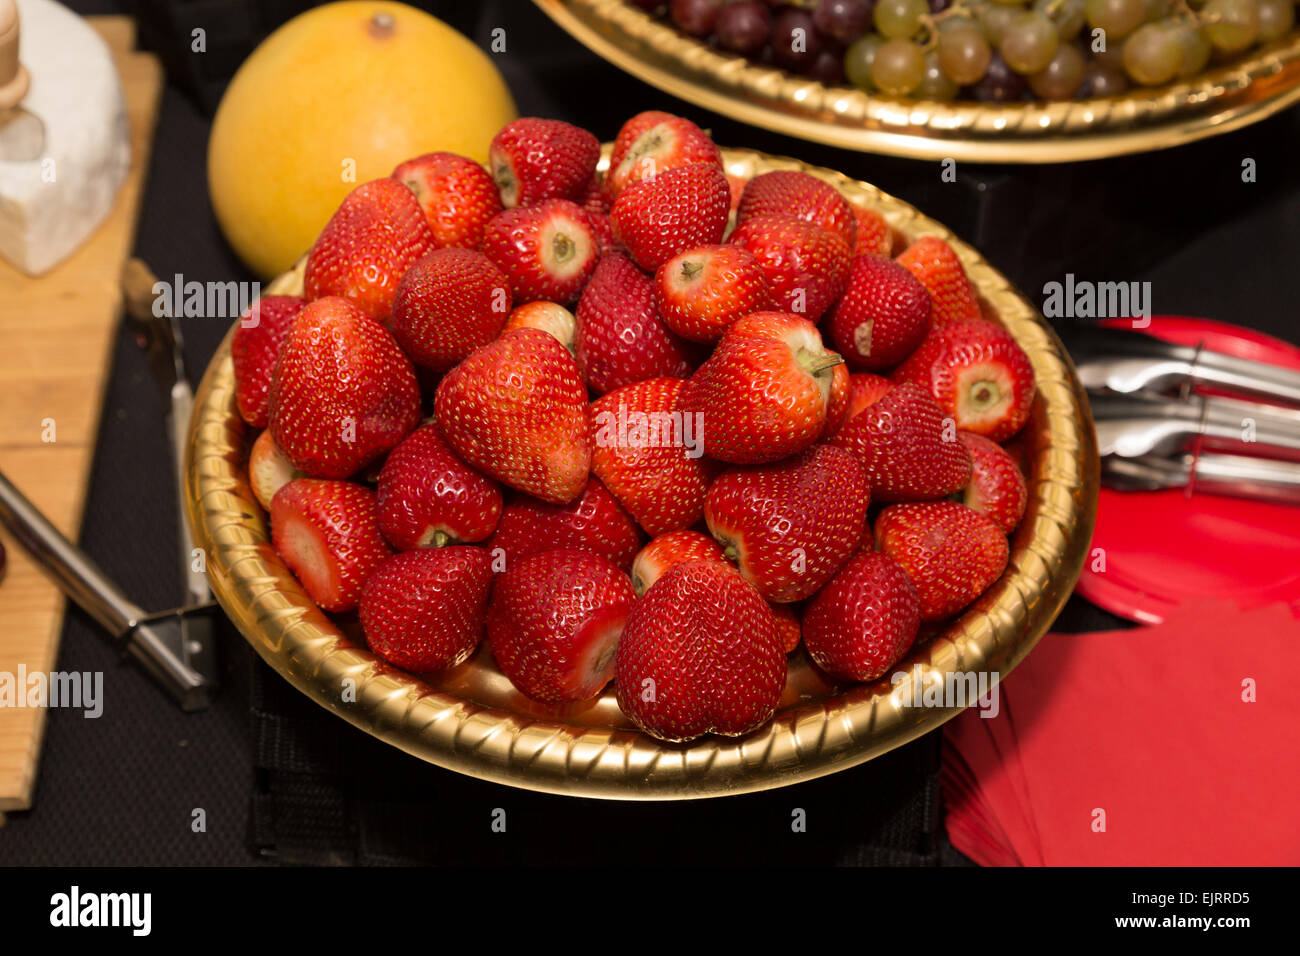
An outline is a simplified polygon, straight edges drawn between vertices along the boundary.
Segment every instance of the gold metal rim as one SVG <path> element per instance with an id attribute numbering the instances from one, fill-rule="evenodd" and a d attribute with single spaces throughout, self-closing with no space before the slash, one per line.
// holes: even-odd
<path id="1" fill-rule="evenodd" d="M 1300 31 L 1189 80 L 1158 87 L 1133 90 L 1119 96 L 1060 102 L 1003 104 L 945 103 L 874 96 L 849 87 L 831 87 L 713 49 L 621 0 L 534 0 L 554 21 L 579 42 L 619 68 L 672 95 L 725 116 L 791 136 L 848 149 L 927 160 L 951 159 L 980 163 L 1052 163 L 1082 161 L 1175 147 L 1263 120 L 1300 100 Z"/>
<path id="2" fill-rule="evenodd" d="M 669 800 L 719 796 L 781 787 L 855 766 L 929 732 L 962 708 L 908 708 L 915 664 L 926 682 L 952 672 L 1009 673 L 1047 630 L 1071 592 L 1088 550 L 1097 503 L 1098 460 L 1090 412 L 1077 375 L 1060 341 L 1029 302 L 971 248 L 906 203 L 836 172 L 750 151 L 722 150 L 729 172 L 742 178 L 777 169 L 806 171 L 833 185 L 852 201 L 880 210 L 893 228 L 908 239 L 935 234 L 953 243 L 988 312 L 1008 329 L 1026 351 L 1034 367 L 1038 393 L 1030 420 L 1019 440 L 1028 465 L 1029 502 L 1026 516 L 1012 540 L 1011 563 L 1001 579 L 948 630 L 915 649 L 895 668 L 910 675 L 894 689 L 886 680 L 784 705 L 770 725 L 742 739 L 706 738 L 687 745 L 663 745 L 615 720 L 604 726 L 560 720 L 482 704 L 460 689 L 496 670 L 489 660 L 474 658 L 454 680 L 422 679 L 382 664 L 350 629 L 331 620 L 312 603 L 270 545 L 266 522 L 247 481 L 247 429 L 237 411 L 229 334 L 205 372 L 195 403 L 187 451 L 187 509 L 196 544 L 206 549 L 208 575 L 219 603 L 262 658 L 300 691 L 359 728 L 426 761 L 477 778 L 544 792 L 626 800 Z M 301 289 L 301 266 L 268 286 L 267 294 L 291 294 Z M 792 674 L 811 671 L 798 652 L 792 660 Z M 599 703 L 606 713 L 618 713 L 610 691 Z"/>

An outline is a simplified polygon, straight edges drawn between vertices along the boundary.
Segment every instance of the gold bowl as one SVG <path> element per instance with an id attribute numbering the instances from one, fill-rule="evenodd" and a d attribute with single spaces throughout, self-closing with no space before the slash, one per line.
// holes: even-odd
<path id="1" fill-rule="evenodd" d="M 848 86 L 833 87 L 712 48 L 622 0 L 534 0 L 557 24 L 585 46 L 619 68 L 672 95 L 725 116 L 788 135 L 843 148 L 917 159 L 994 163 L 1053 163 L 1089 160 L 1177 146 L 1254 123 L 1300 101 L 1300 31 L 1190 78 L 1159 87 L 1137 88 L 1118 96 L 1054 102 L 981 103 L 969 101 L 939 102 L 872 95 Z"/>
<path id="2" fill-rule="evenodd" d="M 970 247 L 910 206 L 869 185 L 828 170 L 749 151 L 722 150 L 728 172 L 746 178 L 771 170 L 803 170 L 828 182 L 853 201 L 879 210 L 901 240 L 934 234 L 952 243 L 979 292 L 986 314 L 1006 327 L 1029 355 L 1037 379 L 1037 395 L 1030 420 L 1016 442 L 1026 464 L 1029 493 L 1027 514 L 1012 539 L 1010 565 L 997 583 L 947 629 L 924 635 L 894 670 L 905 673 L 903 681 L 835 688 L 821 680 L 801 649 L 791 657 L 788 688 L 773 722 L 741 739 L 709 737 L 684 745 L 663 744 L 637 731 L 620 713 L 611 690 L 595 701 L 569 707 L 541 706 L 516 692 L 483 647 L 470 661 L 443 674 L 416 676 L 386 665 L 368 651 L 355 619 L 330 618 L 315 606 L 270 545 L 267 521 L 248 484 L 247 457 L 252 434 L 237 412 L 229 334 L 214 356 L 198 390 L 187 449 L 185 498 L 195 543 L 206 550 L 208 575 L 216 598 L 255 650 L 296 688 L 353 725 L 428 762 L 475 777 L 539 791 L 603 798 L 662 800 L 718 796 L 785 786 L 857 765 L 932 730 L 963 708 L 913 706 L 913 680 L 940 681 L 951 671 L 1006 675 L 1046 632 L 1071 592 L 1088 551 L 1098 497 L 1098 458 L 1090 412 L 1077 375 L 1061 343 L 1030 303 Z M 295 294 L 302 289 L 302 264 L 267 287 L 266 294 Z"/>

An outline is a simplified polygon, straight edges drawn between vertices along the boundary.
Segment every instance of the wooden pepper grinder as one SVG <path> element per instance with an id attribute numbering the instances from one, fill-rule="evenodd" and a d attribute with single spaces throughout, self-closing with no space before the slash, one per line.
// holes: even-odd
<path id="1" fill-rule="evenodd" d="M 39 119 L 19 106 L 30 88 L 30 75 L 19 59 L 19 17 L 15 0 L 0 0 L 0 161 L 23 162 L 39 159 L 44 140 L 44 128 Z"/>

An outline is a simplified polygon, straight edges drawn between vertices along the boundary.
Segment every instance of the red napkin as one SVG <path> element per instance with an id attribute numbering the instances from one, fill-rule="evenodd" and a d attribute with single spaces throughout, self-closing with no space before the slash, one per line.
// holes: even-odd
<path id="1" fill-rule="evenodd" d="M 1300 650 L 1300 624 L 1284 604 L 1243 612 L 1233 605 L 1215 601 L 1183 605 L 1158 626 L 1126 631 L 1048 636 L 999 688 L 999 716 L 986 719 L 973 707 L 946 724 L 943 778 L 949 837 L 960 851 L 987 865 L 1300 865 L 1300 827 L 1294 826 L 1295 795 L 1300 789 L 1300 695 L 1294 687 L 1293 669 Z"/>

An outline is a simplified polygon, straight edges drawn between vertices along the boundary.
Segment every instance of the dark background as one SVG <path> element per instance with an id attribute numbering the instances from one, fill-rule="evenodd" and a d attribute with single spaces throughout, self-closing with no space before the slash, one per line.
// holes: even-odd
<path id="1" fill-rule="evenodd" d="M 58 670 L 105 670 L 105 716 L 87 721 L 69 711 L 51 711 L 32 811 L 10 814 L 0 837 L 0 864 L 480 863 L 635 862 L 964 864 L 943 838 L 937 785 L 939 738 L 933 734 L 857 769 L 773 793 L 684 805 L 616 804 L 542 796 L 469 780 L 410 759 L 317 709 L 264 667 L 228 626 L 220 636 L 226 683 L 216 704 L 203 714 L 183 715 L 135 670 L 119 663 L 89 620 L 74 608 L 67 616 Z M 419 3 L 486 47 L 491 28 L 506 26 L 509 52 L 496 57 L 523 115 L 562 117 L 611 140 L 626 117 L 650 107 L 681 113 L 711 129 L 717 142 L 792 156 L 874 182 L 953 228 L 1037 301 L 1043 284 L 1071 272 L 1084 279 L 1152 282 L 1154 312 L 1208 317 L 1248 325 L 1297 342 L 1292 264 L 1300 245 L 1300 176 L 1295 157 L 1300 111 L 1290 111 L 1247 130 L 1162 153 L 1065 166 L 989 167 L 959 164 L 957 183 L 942 183 L 938 164 L 845 152 L 748 127 L 674 99 L 616 70 L 574 42 L 526 0 Z M 160 53 L 169 70 L 135 250 L 159 275 L 213 281 L 253 279 L 225 246 L 207 201 L 205 158 L 210 115 L 231 72 L 274 25 L 311 4 L 295 2 L 76 0 L 69 5 L 82 14 L 128 12 L 140 15 L 142 44 Z M 181 584 L 172 563 L 175 507 L 161 397 L 130 334 L 120 333 L 82 532 L 82 545 L 138 602 L 155 609 L 174 605 Z M 225 332 L 225 325 L 194 318 L 183 323 L 187 360 L 196 380 Z M 1064 632 L 1121 626 L 1118 619 L 1074 597 L 1057 625 Z M 208 54 L 189 54 L 190 30 L 208 30 Z M 492 834 L 489 816 L 496 807 L 507 809 L 508 833 Z M 806 810 L 808 833 L 791 834 L 791 811 Z M 1256 159 L 1258 182 L 1240 181 L 1245 157 Z M 189 829 L 194 808 L 206 811 L 207 833 Z"/>

